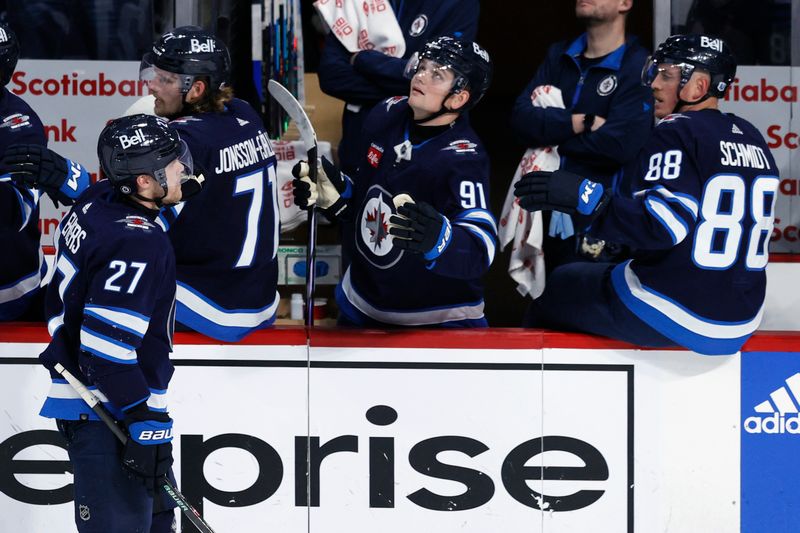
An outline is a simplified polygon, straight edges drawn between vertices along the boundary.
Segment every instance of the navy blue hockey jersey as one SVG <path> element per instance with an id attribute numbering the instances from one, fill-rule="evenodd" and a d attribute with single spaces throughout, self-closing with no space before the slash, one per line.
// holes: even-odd
<path id="1" fill-rule="evenodd" d="M 354 251 L 351 263 L 337 291 L 337 300 L 343 313 L 359 324 L 358 312 L 381 324 L 412 326 L 417 325 L 485 325 L 482 276 L 488 269 L 495 254 L 496 224 L 489 210 L 489 159 L 478 137 L 464 117 L 459 118 L 451 128 L 405 151 L 403 156 L 399 147 L 408 141 L 411 116 L 406 97 L 395 97 L 384 101 L 374 108 L 367 119 L 363 140 L 363 159 L 354 180 L 354 191 L 351 205 L 354 229 L 347 233 Z M 429 263 L 420 255 L 393 247 L 393 236 L 388 233 L 389 218 L 395 211 L 392 197 L 405 192 L 417 202 L 427 202 L 450 220 L 453 236 L 449 246 L 434 262 Z"/>
<path id="2" fill-rule="evenodd" d="M 223 341 L 237 341 L 251 331 L 273 324 L 279 299 L 277 291 L 277 248 L 279 237 L 278 195 L 276 177 L 276 158 L 260 117 L 246 102 L 234 98 L 223 113 L 206 113 L 178 118 L 170 123 L 188 145 L 194 160 L 206 178 L 202 191 L 188 201 L 163 212 L 159 219 L 174 246 L 177 266 L 177 321 L 197 331 Z"/>
<path id="3" fill-rule="evenodd" d="M 56 363 L 61 363 L 93 391 L 114 415 L 121 419 L 123 409 L 145 401 L 152 410 L 166 410 L 166 391 L 174 369 L 168 357 L 172 348 L 175 302 L 175 269 L 174 256 L 169 240 L 155 220 L 157 213 L 134 205 L 118 197 L 105 179 L 89 188 L 61 222 L 57 230 L 55 272 L 46 294 L 47 324 L 52 340 L 40 357 L 41 362 L 51 371 L 52 386 L 40 414 L 46 417 L 74 420 L 84 415 L 97 419 L 93 412 L 53 368 Z"/>
<path id="4" fill-rule="evenodd" d="M 631 171 L 634 198 L 615 197 L 590 231 L 596 236 L 623 243 L 642 251 L 641 256 L 616 267 L 612 274 L 613 287 L 626 306 L 642 320 L 678 344 L 702 354 L 734 354 L 758 327 L 763 314 L 769 241 L 772 230 L 779 177 L 775 162 L 762 136 L 753 125 L 741 118 L 710 109 L 668 116 L 658 125 Z"/>
<path id="5" fill-rule="evenodd" d="M 0 176 L 0 240 L 3 244 L 3 252 L 0 256 L 0 321 L 14 320 L 25 311 L 45 274 L 46 267 L 40 247 L 39 216 L 39 192 L 22 185 L 15 184 L 8 175 Z M 24 143 L 46 145 L 46 138 L 43 126 L 38 116 L 22 99 L 3 88 L 0 94 L 0 155 L 12 144 Z"/>

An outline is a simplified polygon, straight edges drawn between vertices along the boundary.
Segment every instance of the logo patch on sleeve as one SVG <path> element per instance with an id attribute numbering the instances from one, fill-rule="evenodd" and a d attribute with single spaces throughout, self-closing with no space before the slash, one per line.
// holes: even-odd
<path id="1" fill-rule="evenodd" d="M 392 106 L 402 101 L 407 99 L 407 96 L 395 96 L 390 98 L 385 101 L 386 107 L 386 111 L 388 112 Z"/>
<path id="2" fill-rule="evenodd" d="M 384 150 L 383 148 L 373 143 L 371 143 L 370 147 L 367 154 L 367 159 L 369 163 L 372 167 L 376 168 L 378 167 L 383 154 Z"/>
<path id="3" fill-rule="evenodd" d="M 448 146 L 441 150 L 451 150 L 457 153 L 476 153 L 477 144 L 467 139 L 452 141 Z"/>
<path id="4" fill-rule="evenodd" d="M 134 229 L 140 229 L 148 232 L 157 227 L 145 217 L 137 215 L 129 215 L 123 219 L 116 220 L 117 222 L 124 223 L 127 228 Z"/>
<path id="5" fill-rule="evenodd" d="M 28 115 L 24 115 L 20 113 L 16 113 L 3 118 L 0 124 L 0 128 L 9 128 L 12 130 L 14 130 L 25 127 L 31 127 L 30 118 Z"/>

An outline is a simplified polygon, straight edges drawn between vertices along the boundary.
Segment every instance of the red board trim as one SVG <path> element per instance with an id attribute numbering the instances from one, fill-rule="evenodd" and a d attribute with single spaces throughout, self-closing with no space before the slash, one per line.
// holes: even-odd
<path id="1" fill-rule="evenodd" d="M 512 328 L 497 328 L 454 330 L 431 330 L 387 331 L 314 328 L 311 332 L 311 345 L 319 347 L 433 348 L 460 349 L 530 349 L 553 348 L 586 349 L 636 349 L 649 350 L 622 342 L 586 334 L 566 333 L 543 330 Z M 227 343 L 209 338 L 197 333 L 175 333 L 175 344 L 208 345 L 239 344 L 248 345 L 305 345 L 309 342 L 305 327 L 298 326 L 282 326 L 252 333 L 238 343 Z M 786 352 L 800 351 L 800 332 L 792 331 L 757 332 L 746 344 L 743 351 Z M 0 342 L 35 343 L 48 343 L 50 338 L 45 327 L 38 323 L 0 323 Z"/>

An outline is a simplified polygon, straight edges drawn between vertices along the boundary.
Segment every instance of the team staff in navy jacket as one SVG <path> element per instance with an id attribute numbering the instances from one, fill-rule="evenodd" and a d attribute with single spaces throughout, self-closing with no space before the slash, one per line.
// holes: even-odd
<path id="1" fill-rule="evenodd" d="M 587 32 L 571 42 L 565 41 L 551 45 L 544 61 L 529 84 L 515 102 L 511 124 L 516 135 L 528 147 L 558 146 L 562 169 L 586 176 L 612 190 L 626 192 L 624 184 L 618 183 L 622 165 L 634 158 L 649 136 L 653 121 L 651 93 L 641 85 L 640 76 L 648 53 L 633 37 L 625 35 L 625 20 L 634 0 L 576 0 L 576 17 L 586 23 Z M 572 235 L 569 220 L 563 226 L 560 215 L 550 223 L 544 245 L 548 272 L 557 265 L 574 260 L 584 254 L 575 254 L 580 245 Z M 531 99 L 533 89 L 543 85 L 552 85 L 561 89 L 565 109 L 533 107 Z"/>
<path id="2" fill-rule="evenodd" d="M 342 171 L 353 176 L 358 163 L 364 158 L 358 149 L 358 141 L 361 137 L 363 124 L 370 110 L 379 102 L 393 96 L 409 93 L 409 80 L 403 75 L 408 59 L 428 41 L 438 36 L 453 36 L 468 41 L 474 41 L 476 37 L 479 12 L 479 0 L 390 0 L 406 43 L 406 50 L 403 58 L 395 58 L 373 50 L 366 50 L 353 54 L 340 43 L 332 32 L 327 37 L 319 67 L 319 78 L 322 91 L 346 102 L 342 120 L 343 132 L 338 154 Z"/>

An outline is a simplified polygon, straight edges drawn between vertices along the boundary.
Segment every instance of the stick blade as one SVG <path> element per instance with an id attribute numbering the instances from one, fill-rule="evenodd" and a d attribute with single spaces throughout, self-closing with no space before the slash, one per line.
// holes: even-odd
<path id="1" fill-rule="evenodd" d="M 316 135 L 309 119 L 303 108 L 294 96 L 282 85 L 274 80 L 269 80 L 268 85 L 268 90 L 270 94 L 276 100 L 292 119 L 298 128 L 302 140 L 307 151 L 317 144 Z"/>

